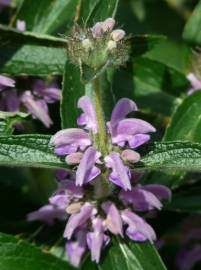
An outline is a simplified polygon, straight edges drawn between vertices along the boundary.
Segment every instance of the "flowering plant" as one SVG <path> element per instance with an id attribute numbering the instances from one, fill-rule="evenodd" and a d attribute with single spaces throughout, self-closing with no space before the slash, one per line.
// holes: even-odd
<path id="1" fill-rule="evenodd" d="M 100 0 L 38 1 L 25 0 L 21 1 L 0 0 L 0 161 L 1 168 L 0 183 L 0 206 L 1 210 L 0 235 L 0 270 L 38 270 L 49 269 L 118 270 L 122 269 L 157 270 L 174 269 L 188 270 L 199 269 L 201 260 L 200 223 L 200 183 L 201 157 L 200 119 L 201 111 L 201 90 L 200 52 L 201 40 L 199 24 L 201 20 L 201 2 L 195 5 L 194 1 L 166 1 L 162 4 L 140 0 Z M 170 12 L 174 25 L 184 26 L 173 31 L 161 25 Z M 175 36 L 180 39 L 180 44 L 174 41 Z"/>

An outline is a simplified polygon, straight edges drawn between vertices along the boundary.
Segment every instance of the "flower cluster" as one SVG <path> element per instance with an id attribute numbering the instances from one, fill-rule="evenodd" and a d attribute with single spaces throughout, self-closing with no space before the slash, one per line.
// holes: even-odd
<path id="1" fill-rule="evenodd" d="M 60 100 L 60 91 L 55 83 L 50 84 L 52 85 L 47 86 L 43 80 L 36 80 L 32 87 L 32 91 L 26 90 L 22 94 L 18 94 L 18 92 L 15 88 L 15 80 L 12 79 L 5 76 L 0 75 L 0 90 L 1 94 L 0 103 L 0 110 L 5 111 L 14 112 L 18 112 L 22 108 L 29 113 L 31 113 L 33 118 L 39 119 L 46 127 L 50 127 L 52 121 L 49 115 L 48 110 L 48 103 L 53 103 Z"/>
<path id="2" fill-rule="evenodd" d="M 149 132 L 155 132 L 155 128 L 147 122 L 136 118 L 125 118 L 130 113 L 137 110 L 136 104 L 131 100 L 127 98 L 120 99 L 113 110 L 110 121 L 107 124 L 107 141 L 105 146 L 106 150 L 102 151 L 97 139 L 99 132 L 98 120 L 95 108 L 93 103 L 89 97 L 83 95 L 78 102 L 78 106 L 83 112 L 77 120 L 78 125 L 83 126 L 83 129 L 79 128 L 75 128 L 65 129 L 58 132 L 52 137 L 50 143 L 55 146 L 55 153 L 65 159 L 66 163 L 72 166 L 72 172 L 59 171 L 59 185 L 58 190 L 49 198 L 49 204 L 28 216 L 28 220 L 40 220 L 52 224 L 55 219 L 67 219 L 66 227 L 64 232 L 64 236 L 67 240 L 66 249 L 69 260 L 76 266 L 80 265 L 83 256 L 88 249 L 90 251 L 92 260 L 98 263 L 100 259 L 102 249 L 109 244 L 112 235 L 126 236 L 135 241 L 154 241 L 156 237 L 154 230 L 139 213 L 145 214 L 148 211 L 162 208 L 161 200 L 166 199 L 170 199 L 171 193 L 167 187 L 155 184 L 151 184 L 142 186 L 138 183 L 139 175 L 129 167 L 140 160 L 140 154 L 133 150 L 146 142 L 150 139 Z"/>
<path id="3" fill-rule="evenodd" d="M 128 39 L 125 38 L 125 34 L 124 30 L 120 29 L 113 30 L 115 25 L 115 21 L 113 18 L 109 18 L 102 22 L 98 22 L 91 28 L 81 29 L 76 26 L 72 35 L 67 41 L 68 45 L 68 55 L 71 62 L 81 67 L 84 65 L 93 69 L 98 70 L 105 66 L 117 66 L 121 65 L 127 61 L 129 54 L 129 50 Z"/>

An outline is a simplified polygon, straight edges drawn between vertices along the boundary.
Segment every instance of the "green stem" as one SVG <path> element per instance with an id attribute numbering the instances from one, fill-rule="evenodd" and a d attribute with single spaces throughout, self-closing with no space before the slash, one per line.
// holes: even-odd
<path id="1" fill-rule="evenodd" d="M 103 155 L 107 154 L 107 134 L 105 120 L 104 113 L 102 109 L 101 87 L 100 78 L 99 76 L 98 78 L 94 79 L 93 83 L 94 93 L 94 97 L 96 112 L 97 119 L 98 125 L 98 135 L 96 138 L 96 143 L 98 147 L 98 148 Z"/>

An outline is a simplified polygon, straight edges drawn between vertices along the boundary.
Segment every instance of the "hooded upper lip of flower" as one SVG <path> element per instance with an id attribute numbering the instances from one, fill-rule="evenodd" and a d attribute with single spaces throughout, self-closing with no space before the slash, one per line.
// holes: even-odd
<path id="1" fill-rule="evenodd" d="M 7 87 L 15 87 L 15 81 L 12 79 L 8 77 L 1 75 L 0 76 L 0 91 Z"/>

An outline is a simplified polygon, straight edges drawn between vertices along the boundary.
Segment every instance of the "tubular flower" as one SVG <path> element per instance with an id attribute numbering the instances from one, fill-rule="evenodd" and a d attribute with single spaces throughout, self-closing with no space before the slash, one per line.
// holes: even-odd
<path id="1" fill-rule="evenodd" d="M 53 212 L 47 218 L 47 223 L 51 222 L 56 210 L 64 210 L 67 222 L 64 232 L 64 236 L 67 240 L 66 249 L 67 255 L 71 263 L 76 266 L 80 265 L 83 255 L 90 250 L 92 260 L 98 263 L 101 257 L 101 252 L 110 241 L 112 235 L 118 235 L 122 238 L 126 236 L 132 240 L 141 242 L 147 240 L 154 241 L 156 237 L 154 230 L 146 221 L 142 215 L 151 210 L 160 210 L 162 207 L 162 200 L 170 199 L 171 193 L 168 188 L 157 184 L 141 186 L 138 182 L 139 176 L 131 169 L 131 165 L 140 160 L 140 154 L 135 151 L 135 149 L 146 142 L 150 139 L 149 133 L 155 131 L 155 128 L 150 124 L 142 120 L 134 118 L 126 118 L 129 113 L 137 110 L 136 104 L 131 100 L 127 98 L 123 98 L 119 100 L 113 110 L 110 121 L 105 125 L 107 138 L 106 151 L 102 151 L 97 139 L 99 134 L 99 130 L 95 107 L 91 99 L 87 96 L 83 96 L 78 100 L 78 105 L 83 111 L 77 122 L 84 129 L 76 128 L 65 129 L 56 133 L 51 139 L 50 144 L 54 146 L 55 155 L 61 156 L 72 168 L 72 173 L 59 172 L 59 185 L 58 189 L 49 200 L 49 205 L 53 208 Z M 38 219 L 35 211 L 33 215 L 35 219 L 41 220 L 41 211 L 39 208 Z M 112 28 L 112 23 L 108 27 Z"/>
<path id="2" fill-rule="evenodd" d="M 1 94 L 0 105 L 0 110 L 12 112 L 18 112 L 22 107 L 26 111 L 31 114 L 34 119 L 39 119 L 45 126 L 49 128 L 52 123 L 52 121 L 49 115 L 48 108 L 48 103 L 54 103 L 60 100 L 60 91 L 56 85 L 57 84 L 52 84 L 47 87 L 43 80 L 36 80 L 33 86 L 32 91 L 24 91 L 20 95 L 16 89 L 10 89 L 15 87 L 15 82 L 13 79 L 0 75 L 0 90 Z"/>
<path id="3" fill-rule="evenodd" d="M 187 76 L 187 78 L 190 82 L 191 83 L 191 87 L 188 91 L 188 95 L 190 95 L 199 90 L 201 90 L 201 80 L 196 77 L 193 73 L 189 73 Z"/>

